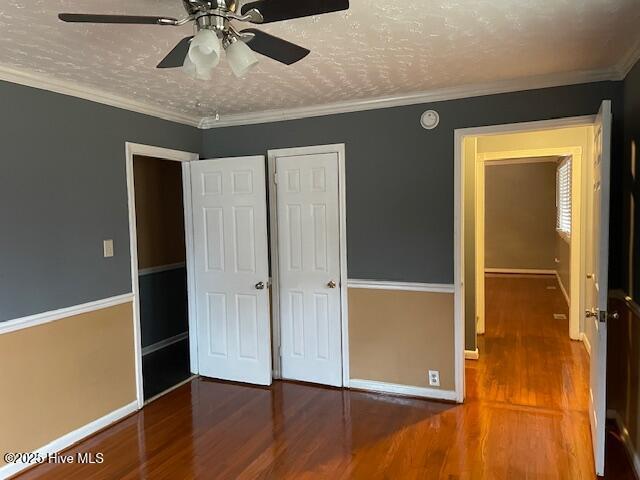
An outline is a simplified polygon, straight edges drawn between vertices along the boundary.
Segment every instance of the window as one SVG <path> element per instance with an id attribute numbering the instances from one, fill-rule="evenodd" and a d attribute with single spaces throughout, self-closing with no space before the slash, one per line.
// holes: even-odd
<path id="1" fill-rule="evenodd" d="M 566 157 L 560 161 L 557 169 L 556 178 L 556 204 L 557 210 L 556 229 L 562 238 L 569 242 L 571 234 L 571 173 L 572 169 L 571 162 L 571 157 Z"/>

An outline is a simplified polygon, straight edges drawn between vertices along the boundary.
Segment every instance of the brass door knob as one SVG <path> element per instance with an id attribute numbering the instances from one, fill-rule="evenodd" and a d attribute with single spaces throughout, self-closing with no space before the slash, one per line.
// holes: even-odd
<path id="1" fill-rule="evenodd" d="M 594 308 L 595 309 L 587 310 L 585 312 L 585 316 L 588 318 L 593 318 L 598 317 L 598 311 Z"/>
<path id="2" fill-rule="evenodd" d="M 337 285 L 335 281 L 332 280 L 328 282 L 327 285 L 330 288 L 336 288 Z"/>

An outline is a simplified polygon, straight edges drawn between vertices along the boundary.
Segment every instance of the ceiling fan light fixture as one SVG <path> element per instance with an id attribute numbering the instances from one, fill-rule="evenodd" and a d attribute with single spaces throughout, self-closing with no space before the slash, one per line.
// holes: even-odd
<path id="1" fill-rule="evenodd" d="M 185 58 L 182 68 L 183 73 L 193 79 L 200 80 L 210 80 L 213 72 L 214 68 L 199 68 L 193 63 L 188 54 Z"/>
<path id="2" fill-rule="evenodd" d="M 209 71 L 217 66 L 220 60 L 222 47 L 221 42 L 217 35 L 214 31 L 207 29 L 201 29 L 194 37 L 190 44 L 187 57 L 195 66 L 197 72 Z"/>
<path id="3" fill-rule="evenodd" d="M 227 60 L 234 75 L 239 78 L 244 77 L 248 71 L 252 69 L 259 62 L 257 55 L 242 41 L 234 38 L 225 48 Z"/>

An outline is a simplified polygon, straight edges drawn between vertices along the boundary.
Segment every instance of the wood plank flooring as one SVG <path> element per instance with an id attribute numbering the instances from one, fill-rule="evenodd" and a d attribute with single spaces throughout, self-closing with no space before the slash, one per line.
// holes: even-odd
<path id="1" fill-rule="evenodd" d="M 554 320 L 552 313 L 569 313 L 560 290 L 546 289 L 557 284 L 553 278 L 491 278 L 487 278 L 487 332 L 480 340 L 480 360 L 467 362 L 467 401 L 461 405 L 283 382 L 264 388 L 198 379 L 164 396 L 123 421 L 72 448 L 69 452 L 103 452 L 105 461 L 100 465 L 42 465 L 27 472 L 20 479 L 255 479 L 446 479 L 451 480 L 512 479 L 594 479 L 587 405 L 588 357 L 581 343 L 569 341 L 567 320 Z M 607 457 L 613 461 L 606 478 L 633 478 L 625 463 L 626 455 L 614 441 Z"/>

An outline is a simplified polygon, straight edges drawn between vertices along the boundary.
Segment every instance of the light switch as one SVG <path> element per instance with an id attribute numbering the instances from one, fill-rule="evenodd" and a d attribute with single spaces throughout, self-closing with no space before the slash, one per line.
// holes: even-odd
<path id="1" fill-rule="evenodd" d="M 104 258 L 109 258 L 114 256 L 114 252 L 113 241 L 112 239 L 108 239 L 103 241 L 103 246 Z"/>

